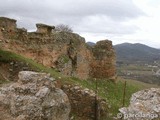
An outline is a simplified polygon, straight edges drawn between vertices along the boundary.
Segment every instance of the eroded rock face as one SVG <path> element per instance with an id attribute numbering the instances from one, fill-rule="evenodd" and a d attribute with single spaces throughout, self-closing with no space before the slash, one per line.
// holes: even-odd
<path id="1" fill-rule="evenodd" d="M 153 88 L 149 89 L 143 90 L 133 94 L 131 98 L 129 107 L 125 107 L 120 109 L 120 112 L 124 115 L 124 119 L 127 120 L 159 120 L 160 118 L 160 88 Z"/>
<path id="2" fill-rule="evenodd" d="M 44 73 L 40 73 L 27 71 L 23 71 L 19 73 L 19 79 L 17 83 L 14 83 L 7 87 L 2 87 L 0 90 L 0 108 L 8 111 L 8 115 L 6 116 L 10 116 L 13 120 L 68 120 L 70 111 L 70 104 L 67 95 L 60 89 L 55 87 L 54 82 L 54 78 L 51 78 L 48 74 Z M 5 118 L 7 120 L 11 120 L 6 118 Z"/>
<path id="3" fill-rule="evenodd" d="M 50 26 L 43 24 L 37 24 L 37 31 L 35 32 L 29 32 L 25 29 L 16 28 L 16 21 L 11 19 L 0 17 L 0 29 L 1 29 L 0 33 L 1 45 L 3 49 L 8 50 L 32 59 L 44 65 L 45 66 L 54 68 L 58 71 L 65 75 L 67 75 L 77 77 L 81 79 L 94 78 L 111 78 L 115 76 L 115 53 L 112 44 L 112 42 L 108 40 L 104 40 L 96 43 L 96 45 L 92 47 L 90 47 L 85 43 L 85 39 L 77 34 L 74 33 L 53 31 L 51 30 L 54 29 L 54 26 Z M 10 29 L 9 26 L 13 26 Z M 5 26 L 7 27 L 2 27 Z"/>

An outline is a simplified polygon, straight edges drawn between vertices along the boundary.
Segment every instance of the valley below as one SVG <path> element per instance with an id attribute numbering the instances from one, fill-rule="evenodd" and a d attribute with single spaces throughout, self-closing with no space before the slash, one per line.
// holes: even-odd
<path id="1" fill-rule="evenodd" d="M 124 64 L 118 64 L 117 67 L 117 72 L 118 76 L 122 76 L 120 77 L 128 79 L 136 80 L 147 83 L 153 84 L 160 85 L 160 64 L 157 64 L 157 61 L 156 63 L 150 64 L 144 64 L 146 63 L 141 64 L 137 63 L 138 64 L 130 64 L 132 63 Z"/>
<path id="2" fill-rule="evenodd" d="M 137 44 L 124 43 L 114 46 L 114 47 L 116 51 L 117 60 L 116 65 L 117 71 L 117 75 L 127 79 L 137 80 L 143 82 L 153 84 L 160 85 L 160 50 L 155 48 L 152 48 L 148 46 L 141 44 L 135 43 Z"/>

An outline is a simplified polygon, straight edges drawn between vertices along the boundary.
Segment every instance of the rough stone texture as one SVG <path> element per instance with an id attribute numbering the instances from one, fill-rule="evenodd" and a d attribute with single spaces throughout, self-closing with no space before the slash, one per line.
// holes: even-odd
<path id="1" fill-rule="evenodd" d="M 69 118 L 70 108 L 70 104 L 67 95 L 60 89 L 55 87 L 54 82 L 54 78 L 50 78 L 49 74 L 43 73 L 39 73 L 27 71 L 21 71 L 19 74 L 19 79 L 17 83 L 14 83 L 9 86 L 3 87 L 0 90 L 0 111 L 2 115 L 2 111 L 6 111 L 6 112 L 1 119 L 10 120 L 68 120 Z"/>
<path id="2" fill-rule="evenodd" d="M 44 25 L 46 24 L 42 24 L 38 23 L 40 24 L 36 24 L 38 34 L 39 33 L 48 33 L 46 34 L 50 35 L 52 31 L 52 29 L 56 28 L 54 26 Z"/>
<path id="3" fill-rule="evenodd" d="M 92 63 L 91 61 L 91 76 L 95 78 L 102 78 L 113 77 L 115 74 L 115 52 L 113 48 L 112 43 L 111 41 L 104 40 L 102 41 L 97 42 L 93 49 L 93 57 L 94 55 L 93 59 L 94 59 Z"/>
<path id="4" fill-rule="evenodd" d="M 112 42 L 108 40 L 101 41 L 96 43 L 96 45 L 92 47 L 90 47 L 85 43 L 85 39 L 80 36 L 77 34 L 73 33 L 52 31 L 54 27 L 42 24 L 37 24 L 37 32 L 27 32 L 27 30 L 23 29 L 15 28 L 15 22 L 17 21 L 12 21 L 12 19 L 8 19 L 9 18 L 3 19 L 0 17 L 3 21 L 7 21 L 9 20 L 11 23 L 14 29 L 12 31 L 14 34 L 11 35 L 9 31 L 10 28 L 6 27 L 4 31 L 1 33 L 3 37 L 3 41 L 2 45 L 1 45 L 3 49 L 6 49 L 25 56 L 31 58 L 44 65 L 50 67 L 57 69 L 57 70 L 65 75 L 67 75 L 77 77 L 82 79 L 86 79 L 91 77 L 98 78 L 111 78 L 116 75 L 115 74 L 115 55 L 114 50 L 112 44 Z M 0 29 L 3 29 L 2 25 L 1 21 L 0 23 Z M 7 22 L 6 22 L 5 26 L 9 26 Z"/>
<path id="5" fill-rule="evenodd" d="M 62 89 L 68 96 L 71 104 L 71 113 L 77 114 L 76 115 L 76 120 L 80 120 L 77 118 L 80 118 L 84 120 L 107 120 L 104 118 L 107 118 L 108 114 L 108 105 L 105 99 L 100 98 L 96 96 L 95 92 L 86 88 L 82 88 L 81 86 L 75 85 L 77 86 L 69 85 L 64 85 L 63 84 Z M 97 118 L 96 116 L 97 114 Z"/>
<path id="6" fill-rule="evenodd" d="M 0 42 L 2 42 L 3 37 L 2 30 L 0 30 Z"/>
<path id="7" fill-rule="evenodd" d="M 0 34 L 2 34 L 3 37 L 8 38 L 12 38 L 15 34 L 16 28 L 17 24 L 16 26 L 16 20 L 4 17 L 0 17 L 0 29 L 1 33 Z"/>
<path id="8" fill-rule="evenodd" d="M 7 30 L 13 30 L 13 32 L 16 28 L 16 20 L 4 17 L 0 17 L 0 24 L 1 22 L 0 26 L 2 31 L 6 29 Z"/>
<path id="9" fill-rule="evenodd" d="M 125 107 L 120 109 L 120 112 L 124 115 L 124 119 L 127 120 L 159 120 L 160 118 L 160 88 L 150 88 L 152 89 L 147 89 L 134 93 L 131 98 L 129 107 Z"/>

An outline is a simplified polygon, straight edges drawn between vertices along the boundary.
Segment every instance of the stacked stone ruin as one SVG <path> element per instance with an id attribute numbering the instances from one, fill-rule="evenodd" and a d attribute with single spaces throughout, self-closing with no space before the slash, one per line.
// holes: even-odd
<path id="1" fill-rule="evenodd" d="M 32 59 L 44 65 L 45 66 L 51 67 L 62 73 L 66 75 L 77 77 L 82 79 L 93 78 L 113 78 L 115 75 L 115 52 L 112 45 L 112 42 L 108 40 L 105 40 L 97 42 L 95 46 L 91 47 L 89 46 L 85 43 L 85 39 L 77 34 L 73 33 L 66 32 L 60 31 L 62 32 L 55 31 L 55 27 L 53 26 L 46 25 L 41 23 L 36 24 L 37 30 L 34 32 L 29 32 L 24 28 L 17 28 L 16 21 L 16 20 L 8 18 L 2 17 L 0 17 L 0 33 L 1 47 L 2 49 L 6 49 Z"/>

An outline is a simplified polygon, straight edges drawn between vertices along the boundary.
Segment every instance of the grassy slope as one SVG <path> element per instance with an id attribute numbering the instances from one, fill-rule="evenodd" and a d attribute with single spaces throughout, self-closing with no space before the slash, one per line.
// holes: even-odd
<path id="1" fill-rule="evenodd" d="M 58 79 L 60 76 L 62 84 L 68 83 L 71 84 L 76 84 L 80 85 L 85 88 L 87 88 L 86 87 L 90 89 L 95 90 L 96 86 L 96 82 L 93 80 L 81 80 L 77 78 L 69 77 L 64 76 L 54 70 L 55 69 L 44 67 L 43 65 L 39 64 L 32 60 L 10 52 L 6 51 L 0 50 L 0 62 L 7 63 L 8 63 L 11 61 L 22 61 L 28 63 L 30 67 L 36 71 L 39 71 L 49 73 L 54 77 Z M 109 101 L 107 102 L 111 105 L 109 111 L 109 112 L 115 115 L 118 113 L 118 109 L 121 107 L 122 107 L 124 83 L 124 80 L 121 79 L 117 81 L 117 83 L 104 79 L 105 80 L 97 80 L 98 94 L 105 99 Z M 128 80 L 126 90 L 125 106 L 127 106 L 129 103 L 129 99 L 133 93 L 137 91 L 146 88 L 151 87 L 153 87 L 148 84 L 146 84 L 139 82 L 135 82 Z M 2 78 L 1 76 L 0 79 Z"/>
<path id="2" fill-rule="evenodd" d="M 51 75 L 56 77 L 61 76 L 59 73 L 50 68 L 44 67 L 43 65 L 39 64 L 36 62 L 30 59 L 23 57 L 20 55 L 14 53 L 8 52 L 10 51 L 5 51 L 0 49 L 0 62 L 5 63 L 10 63 L 12 61 L 22 61 L 28 63 L 31 68 L 36 71 L 46 72 L 51 74 Z"/>

